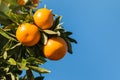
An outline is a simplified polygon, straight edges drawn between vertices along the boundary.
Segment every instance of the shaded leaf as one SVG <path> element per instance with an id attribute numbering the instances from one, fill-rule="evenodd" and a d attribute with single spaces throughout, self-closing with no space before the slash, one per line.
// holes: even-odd
<path id="1" fill-rule="evenodd" d="M 9 80 L 15 80 L 15 74 L 14 76 L 11 72 L 7 74 L 11 76 L 10 77 L 11 79 Z"/>
<path id="2" fill-rule="evenodd" d="M 54 30 L 56 27 L 60 22 L 62 18 L 62 16 L 58 16 L 55 20 L 51 29 L 52 30 Z"/>
<path id="3" fill-rule="evenodd" d="M 41 73 L 49 73 L 50 71 L 44 68 L 42 68 L 34 66 L 30 66 L 28 67 L 35 71 Z"/>
<path id="4" fill-rule="evenodd" d="M 35 80 L 43 80 L 45 78 L 42 76 L 38 77 L 36 77 Z"/>
<path id="5" fill-rule="evenodd" d="M 38 57 L 40 58 L 30 57 L 28 59 L 27 57 L 27 62 L 35 64 L 36 62 L 37 65 L 42 64 L 46 62 L 45 59 Z"/>
<path id="6" fill-rule="evenodd" d="M 34 80 L 34 76 L 31 69 L 30 69 L 26 71 L 27 75 L 27 79 L 30 80 Z"/>
<path id="7" fill-rule="evenodd" d="M 11 20 L 9 19 L 7 15 L 6 15 L 2 12 L 0 12 L 0 23 L 4 25 L 6 25 L 11 24 Z"/>
<path id="8" fill-rule="evenodd" d="M 68 32 L 63 33 L 66 34 L 67 36 L 72 35 L 72 32 L 66 31 Z"/>
<path id="9" fill-rule="evenodd" d="M 0 28 L 0 34 L 6 38 L 10 40 L 16 41 L 16 42 L 18 41 L 14 38 L 10 36 L 4 31 Z"/>
<path id="10" fill-rule="evenodd" d="M 67 44 L 68 48 L 68 51 L 71 55 L 73 52 L 72 51 L 72 47 L 71 43 L 68 38 L 64 37 L 63 37 L 65 40 Z"/>
<path id="11" fill-rule="evenodd" d="M 74 39 L 69 37 L 67 38 L 71 41 L 69 42 L 73 42 L 77 44 L 77 41 Z"/>
<path id="12" fill-rule="evenodd" d="M 26 47 L 26 50 L 30 56 L 34 56 L 35 54 L 33 50 L 28 47 Z"/>

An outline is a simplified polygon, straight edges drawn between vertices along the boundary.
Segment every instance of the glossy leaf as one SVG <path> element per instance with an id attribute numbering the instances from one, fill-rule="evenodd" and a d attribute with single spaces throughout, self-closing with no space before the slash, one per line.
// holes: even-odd
<path id="1" fill-rule="evenodd" d="M 35 71 L 41 73 L 50 73 L 50 71 L 44 68 L 37 67 L 35 66 L 30 66 L 28 67 Z"/>
<path id="2" fill-rule="evenodd" d="M 16 61 L 12 58 L 11 58 L 7 61 L 12 65 L 16 65 Z"/>
<path id="3" fill-rule="evenodd" d="M 30 68 L 26 67 L 26 65 L 27 63 L 25 59 L 21 59 L 23 60 L 19 63 L 18 62 L 18 66 L 19 70 L 28 70 Z"/>
<path id="4" fill-rule="evenodd" d="M 56 35 L 57 33 L 57 32 L 50 30 L 43 30 L 44 32 L 50 35 Z"/>
<path id="5" fill-rule="evenodd" d="M 7 51 L 4 51 L 3 56 L 4 59 L 7 59 Z"/>
<path id="6" fill-rule="evenodd" d="M 45 46 L 48 40 L 48 36 L 44 33 L 42 33 L 42 42 Z"/>

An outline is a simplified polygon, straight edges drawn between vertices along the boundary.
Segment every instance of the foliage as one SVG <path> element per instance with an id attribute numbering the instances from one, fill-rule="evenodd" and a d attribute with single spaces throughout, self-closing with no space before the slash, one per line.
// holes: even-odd
<path id="1" fill-rule="evenodd" d="M 21 24 L 26 22 L 33 23 L 34 23 L 33 19 L 33 15 L 36 8 L 36 5 L 39 5 L 32 2 L 34 0 L 28 0 L 25 5 L 22 5 L 22 6 L 18 4 L 17 0 L 0 0 L 0 22 L 1 26 L 0 31 L 0 68 L 0 80 L 43 80 L 44 78 L 41 74 L 47 73 L 51 72 L 50 71 L 44 68 L 41 68 L 40 65 L 44 64 L 46 61 L 46 59 L 43 54 L 42 51 L 43 46 L 47 43 L 48 38 L 52 36 L 59 36 L 63 38 L 64 38 L 68 45 L 68 52 L 71 53 L 72 53 L 72 49 L 71 42 L 77 43 L 76 40 L 73 39 L 69 36 L 73 33 L 68 31 L 67 31 L 63 28 L 61 23 L 60 22 L 60 21 L 62 17 L 60 16 L 55 16 L 55 20 L 53 25 L 51 29 L 45 30 L 40 29 L 40 31 L 42 34 L 42 38 L 39 42 L 39 43 L 34 46 L 30 47 L 25 46 L 20 43 L 16 38 L 15 34 L 17 27 Z M 34 78 L 32 70 L 33 71 L 35 71 L 39 73 L 40 75 L 39 77 Z M 26 70 L 26 75 L 22 77 L 18 77 L 20 76 L 23 70 Z"/>

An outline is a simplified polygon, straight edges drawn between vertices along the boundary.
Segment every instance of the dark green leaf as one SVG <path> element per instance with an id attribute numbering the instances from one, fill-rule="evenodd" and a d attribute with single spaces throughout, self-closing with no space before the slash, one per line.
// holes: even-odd
<path id="1" fill-rule="evenodd" d="M 51 29 L 54 30 L 56 27 L 60 22 L 62 18 L 62 16 L 58 16 L 55 20 Z"/>
<path id="2" fill-rule="evenodd" d="M 10 40 L 16 41 L 16 42 L 18 41 L 14 38 L 10 36 L 4 31 L 0 28 L 0 34 L 6 38 Z"/>
<path id="3" fill-rule="evenodd" d="M 27 62 L 34 64 L 33 63 L 35 64 L 36 62 L 37 65 L 42 64 L 46 62 L 45 59 L 37 58 L 33 57 L 29 57 L 28 59 L 27 57 Z"/>
<path id="4" fill-rule="evenodd" d="M 43 80 L 45 78 L 42 76 L 38 77 L 36 77 L 35 80 Z"/>
<path id="5" fill-rule="evenodd" d="M 30 69 L 26 71 L 27 75 L 27 79 L 30 80 L 34 80 L 34 76 L 31 69 Z"/>
<path id="6" fill-rule="evenodd" d="M 41 73 L 49 73 L 50 71 L 46 69 L 34 66 L 30 66 L 28 67 L 35 71 Z"/>
<path id="7" fill-rule="evenodd" d="M 64 38 L 67 44 L 68 48 L 68 51 L 71 55 L 73 52 L 72 51 L 72 47 L 71 43 L 68 38 Z"/>
<path id="8" fill-rule="evenodd" d="M 31 49 L 28 47 L 26 47 L 26 50 L 30 56 L 34 56 L 35 54 L 35 52 Z"/>
<path id="9" fill-rule="evenodd" d="M 68 36 L 73 34 L 72 33 L 72 32 L 67 31 L 67 32 L 64 33 Z"/>
<path id="10" fill-rule="evenodd" d="M 77 44 L 77 41 L 74 39 L 69 37 L 67 38 L 71 41 L 69 42 L 73 42 Z"/>

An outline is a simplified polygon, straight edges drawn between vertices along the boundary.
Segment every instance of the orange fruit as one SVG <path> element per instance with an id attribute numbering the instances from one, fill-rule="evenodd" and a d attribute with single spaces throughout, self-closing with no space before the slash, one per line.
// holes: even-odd
<path id="1" fill-rule="evenodd" d="M 49 39 L 48 40 L 47 44 L 43 47 L 43 52 L 45 57 L 51 60 L 59 60 L 63 58 L 67 52 L 67 45 L 64 39 L 60 37 L 53 37 Z"/>
<path id="2" fill-rule="evenodd" d="M 22 6 L 23 5 L 24 5 L 29 1 L 27 0 L 18 0 L 17 3 Z"/>
<path id="3" fill-rule="evenodd" d="M 17 40 L 23 44 L 23 45 L 28 46 L 33 46 L 38 43 L 41 37 L 40 32 L 38 28 L 38 27 L 33 24 L 28 23 L 24 23 L 22 24 L 17 28 L 16 32 L 16 36 Z"/>
<path id="4" fill-rule="evenodd" d="M 42 8 L 38 10 L 34 13 L 34 15 L 33 16 L 35 24 L 42 29 L 48 29 L 52 27 L 54 21 L 54 17 L 53 16 L 52 11 L 46 8 Z"/>
<path id="5" fill-rule="evenodd" d="M 38 4 L 39 2 L 39 0 L 32 0 L 33 4 Z"/>

